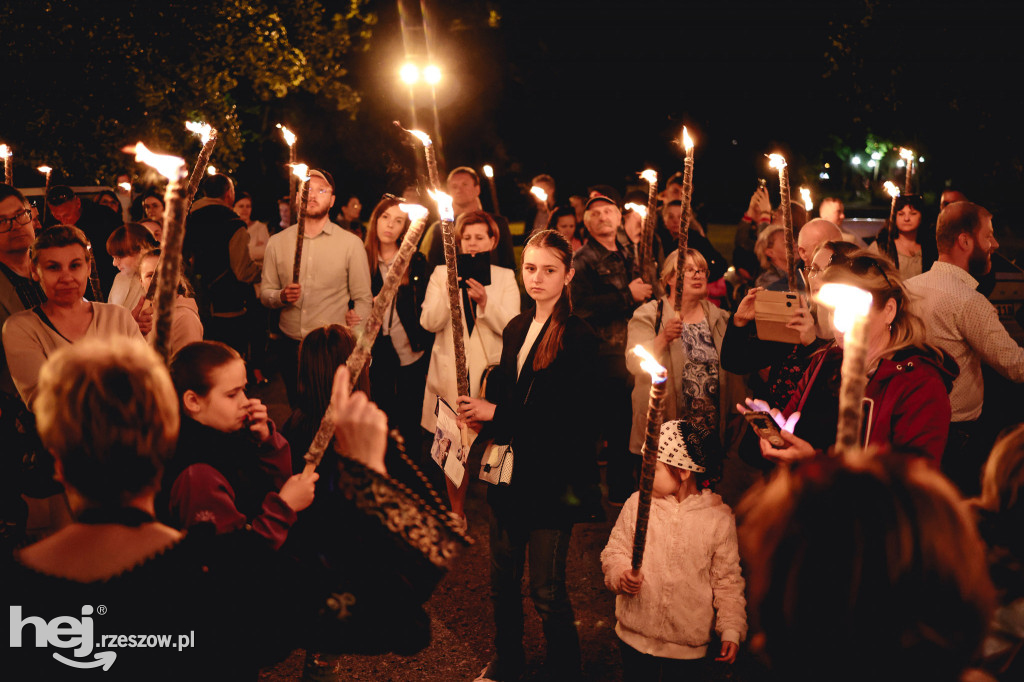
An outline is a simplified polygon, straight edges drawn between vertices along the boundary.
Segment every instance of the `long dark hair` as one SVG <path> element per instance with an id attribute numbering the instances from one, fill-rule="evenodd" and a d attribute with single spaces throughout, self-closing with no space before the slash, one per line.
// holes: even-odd
<path id="1" fill-rule="evenodd" d="M 386 196 L 376 205 L 371 215 L 366 231 L 364 243 L 371 275 L 377 270 L 380 247 L 380 242 L 377 232 L 377 223 L 382 214 L 392 207 L 397 206 L 402 202 L 398 197 Z M 400 247 L 405 236 L 405 232 L 409 229 L 411 222 L 406 214 L 404 229 L 398 237 L 396 246 Z M 408 284 L 408 268 L 403 275 L 402 284 Z"/>
<path id="2" fill-rule="evenodd" d="M 566 284 L 547 324 L 547 329 L 538 343 L 533 363 L 533 371 L 538 371 L 550 365 L 563 347 L 563 337 L 566 320 L 573 313 L 569 288 Z M 550 248 L 563 264 L 568 272 L 571 268 L 573 252 L 570 242 L 557 231 L 549 229 L 537 232 L 529 239 L 524 248 L 524 254 L 528 248 Z"/>
<path id="3" fill-rule="evenodd" d="M 926 272 L 937 257 L 937 248 L 935 244 L 934 228 L 926 225 L 924 199 L 919 195 L 901 195 L 896 199 L 894 208 L 892 212 L 893 224 L 887 223 L 879 232 L 876 237 L 880 253 L 886 254 L 899 270 L 899 256 L 895 244 L 899 231 L 895 224 L 896 215 L 904 208 L 908 206 L 918 211 L 922 217 L 916 233 L 916 242 L 922 246 L 922 270 Z"/>
<path id="4" fill-rule="evenodd" d="M 330 400 L 334 376 L 338 367 L 346 362 L 356 346 L 356 338 L 349 329 L 337 324 L 332 324 L 312 331 L 304 338 L 300 346 L 297 382 L 298 406 L 306 415 L 318 419 L 325 413 Z M 355 388 L 369 394 L 368 365 L 361 373 L 355 384 Z"/>

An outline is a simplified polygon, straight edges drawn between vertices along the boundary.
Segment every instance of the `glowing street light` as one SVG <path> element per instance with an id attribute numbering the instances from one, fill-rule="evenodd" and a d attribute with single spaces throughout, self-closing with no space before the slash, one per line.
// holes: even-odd
<path id="1" fill-rule="evenodd" d="M 407 63 L 401 67 L 399 74 L 403 83 L 410 86 L 419 81 L 419 69 L 415 64 Z"/>
<path id="2" fill-rule="evenodd" d="M 423 72 L 424 77 L 427 83 L 433 86 L 440 82 L 441 78 L 441 69 L 435 65 L 428 65 Z"/>
<path id="3" fill-rule="evenodd" d="M 851 164 L 855 166 L 860 166 L 862 161 L 860 157 L 858 156 L 853 156 L 851 160 Z"/>

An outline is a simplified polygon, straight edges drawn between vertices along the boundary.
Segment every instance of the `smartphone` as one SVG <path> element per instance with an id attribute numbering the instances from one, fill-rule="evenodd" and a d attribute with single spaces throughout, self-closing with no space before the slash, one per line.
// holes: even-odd
<path id="1" fill-rule="evenodd" d="M 758 190 L 762 189 L 766 189 L 767 181 L 765 178 L 759 178 L 758 181 Z"/>
<path id="2" fill-rule="evenodd" d="M 758 339 L 794 344 L 800 343 L 800 331 L 786 327 L 793 315 L 802 303 L 798 294 L 787 291 L 778 291 L 762 290 L 757 293 L 755 299 L 755 323 Z"/>
<path id="3" fill-rule="evenodd" d="M 766 440 L 774 447 L 779 448 L 783 448 L 787 446 L 787 442 L 782 438 L 780 429 L 772 416 L 769 412 L 758 411 L 744 413 L 744 416 L 755 432 L 760 437 Z"/>

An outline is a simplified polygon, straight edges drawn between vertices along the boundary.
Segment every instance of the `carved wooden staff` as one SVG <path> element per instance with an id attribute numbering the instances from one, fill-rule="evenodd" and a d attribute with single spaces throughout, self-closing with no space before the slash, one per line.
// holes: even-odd
<path id="1" fill-rule="evenodd" d="M 456 366 L 457 394 L 469 396 L 470 392 L 463 331 L 463 318 L 461 302 L 461 292 L 458 283 L 457 261 L 454 234 L 454 216 L 451 197 L 443 192 L 435 192 L 431 195 L 437 202 L 440 215 L 447 279 Z"/>
<path id="2" fill-rule="evenodd" d="M 652 169 L 646 169 L 639 176 L 649 184 L 648 200 L 641 243 L 641 275 L 646 283 L 653 284 L 653 282 L 649 282 L 647 276 L 650 264 L 653 259 L 653 241 L 657 218 L 656 211 L 658 176 L 657 172 Z"/>
<path id="3" fill-rule="evenodd" d="M 103 294 L 101 283 L 98 272 L 98 268 L 91 241 L 88 248 L 90 259 L 90 272 L 89 276 L 90 288 L 93 296 L 93 300 L 97 302 L 104 302 L 105 298 Z"/>
<path id="4" fill-rule="evenodd" d="M 299 198 L 299 208 L 297 222 L 297 230 L 295 256 L 293 267 L 293 283 L 299 283 L 300 271 L 304 239 L 304 227 L 308 205 L 309 192 L 310 186 L 310 177 L 308 174 L 308 167 L 304 164 L 299 164 L 294 167 L 293 173 L 300 179 L 301 187 Z"/>
<path id="5" fill-rule="evenodd" d="M 872 301 L 871 294 L 853 286 L 828 282 L 819 292 L 818 297 L 822 304 L 834 309 L 833 326 L 844 334 L 843 355 L 836 446 L 836 454 L 848 454 L 860 449 L 863 414 L 863 400 L 868 380 L 866 369 L 868 345 L 868 330 L 867 317 Z"/>
<path id="6" fill-rule="evenodd" d="M 678 253 L 676 267 L 676 282 L 674 304 L 674 308 L 677 314 L 681 313 L 682 305 L 682 294 L 686 254 L 688 246 L 688 232 L 691 216 L 693 165 L 693 143 L 685 126 L 683 128 L 682 141 L 685 152 L 683 183 L 682 212 L 678 238 Z"/>
<path id="7" fill-rule="evenodd" d="M 184 225 L 188 200 L 187 189 L 185 185 L 186 167 L 182 158 L 151 153 L 141 142 L 134 147 L 135 159 L 149 164 L 169 180 L 165 196 L 165 209 L 161 253 L 156 274 L 157 282 L 155 299 L 154 348 L 166 363 L 170 358 L 170 336 L 174 307 L 180 275 L 182 246 L 184 235 Z"/>
<path id="8" fill-rule="evenodd" d="M 13 155 L 10 147 L 6 144 L 0 144 L 0 158 L 3 158 L 4 162 L 5 180 L 6 184 L 13 187 Z"/>
<path id="9" fill-rule="evenodd" d="M 353 388 L 368 359 L 386 313 L 390 308 L 414 253 L 427 220 L 428 210 L 422 206 L 401 204 L 401 209 L 410 215 L 413 221 L 384 280 L 381 290 L 375 298 L 373 307 L 355 348 L 346 362 Z M 304 458 L 306 462 L 305 473 L 309 474 L 318 466 L 334 434 L 333 408 L 329 406 Z"/>
<path id="10" fill-rule="evenodd" d="M 425 155 L 428 174 L 428 182 L 427 189 L 437 191 L 441 188 L 438 169 L 432 141 L 428 135 L 422 131 L 405 129 L 397 120 L 392 123 L 400 130 L 421 142 L 424 148 Z"/>
<path id="11" fill-rule="evenodd" d="M 792 217 L 788 167 L 785 158 L 779 154 L 769 154 L 770 167 L 777 169 L 779 174 L 781 209 L 783 219 L 787 260 L 787 271 L 788 283 L 790 291 L 796 291 L 797 280 L 796 273 L 795 241 Z"/>
<path id="12" fill-rule="evenodd" d="M 190 131 L 200 136 L 203 144 L 202 148 L 192 172 L 189 178 L 186 193 L 187 202 L 186 215 L 190 209 L 198 191 L 199 185 L 205 175 L 207 165 L 217 141 L 217 130 L 205 123 L 187 122 L 185 127 Z"/>
<path id="13" fill-rule="evenodd" d="M 500 214 L 493 167 L 489 164 L 483 165 L 483 171 L 485 176 L 488 180 L 492 201 L 493 211 L 495 215 Z"/>
<path id="14" fill-rule="evenodd" d="M 44 174 L 45 178 L 43 201 L 43 211 L 42 224 L 45 225 L 48 212 L 48 203 L 46 200 L 50 183 L 52 168 L 46 165 L 42 165 L 37 168 L 37 171 Z"/>
<path id="15" fill-rule="evenodd" d="M 896 248 L 896 238 L 898 231 L 895 223 L 896 215 L 896 201 L 900 194 L 899 188 L 891 181 L 884 182 L 884 188 L 891 198 L 891 210 L 890 208 L 888 239 L 886 247 L 886 252 L 895 264 L 898 260 L 898 256 Z"/>
<path id="16" fill-rule="evenodd" d="M 913 168 L 915 164 L 915 153 L 913 150 L 906 148 L 900 148 L 900 157 L 906 162 L 906 170 L 904 194 L 908 195 L 913 193 L 912 188 Z"/>
<path id="17" fill-rule="evenodd" d="M 632 351 L 643 358 L 642 367 L 650 373 L 652 382 L 650 391 L 645 439 L 642 449 L 642 464 L 631 567 L 635 571 L 639 570 L 642 564 L 650 513 L 651 501 L 663 415 L 663 401 L 666 390 L 667 372 L 644 347 L 638 344 Z"/>

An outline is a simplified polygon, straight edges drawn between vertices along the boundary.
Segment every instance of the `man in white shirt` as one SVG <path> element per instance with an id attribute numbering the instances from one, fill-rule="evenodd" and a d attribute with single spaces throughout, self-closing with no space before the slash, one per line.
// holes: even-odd
<path id="1" fill-rule="evenodd" d="M 950 393 L 952 416 L 949 437 L 941 468 L 967 495 L 978 491 L 980 469 L 987 457 L 993 434 L 984 433 L 977 425 L 982 412 L 984 389 L 981 367 L 982 361 L 1007 378 L 1018 383 L 1024 382 L 1024 350 L 1014 341 L 1000 321 L 993 305 L 977 289 L 979 278 L 991 270 L 991 255 L 998 247 L 993 228 L 991 213 L 981 206 L 965 201 L 951 203 L 940 213 L 936 227 L 938 258 L 929 271 L 908 280 L 906 285 L 927 327 L 928 341 L 951 355 L 961 369 Z"/>
<path id="2" fill-rule="evenodd" d="M 320 170 L 311 170 L 310 174 L 309 195 L 305 221 L 304 238 L 298 282 L 292 282 L 298 227 L 294 224 L 268 239 L 264 258 L 260 298 L 264 306 L 283 310 L 280 316 L 281 342 L 279 346 L 280 364 L 290 403 L 294 405 L 299 343 L 310 331 L 331 324 L 345 325 L 345 317 L 351 301 L 359 318 L 366 321 L 372 305 L 369 268 L 365 249 L 358 237 L 328 219 L 328 214 L 334 203 L 334 182 L 330 174 Z M 361 328 L 352 330 L 357 335 Z"/>

